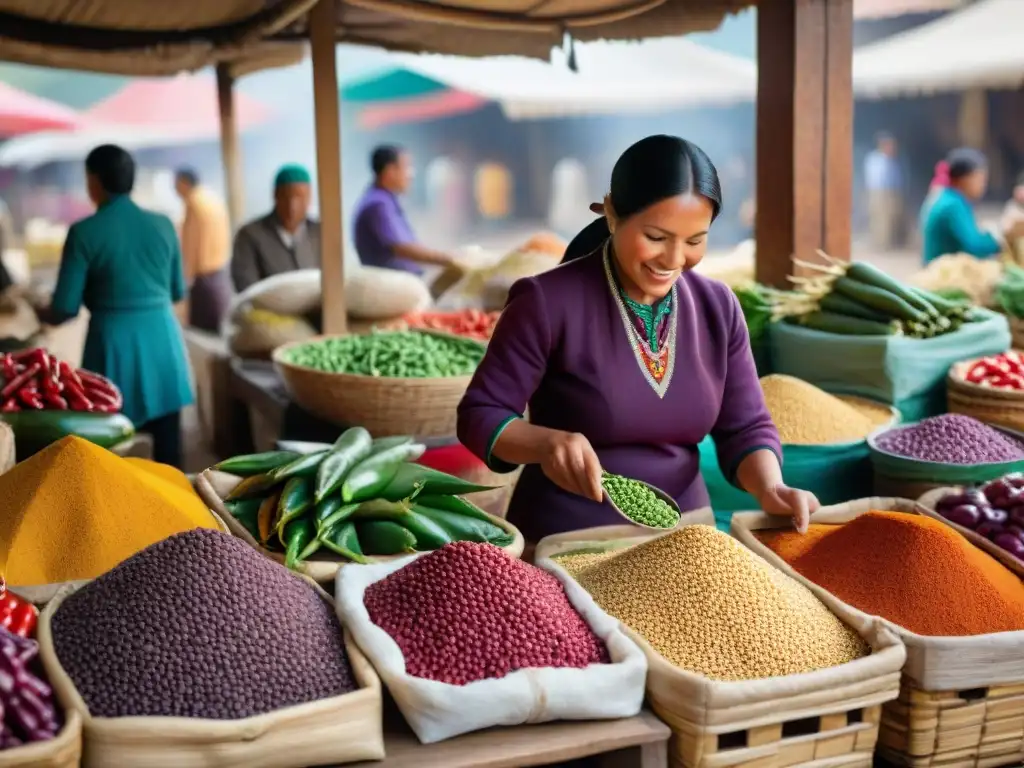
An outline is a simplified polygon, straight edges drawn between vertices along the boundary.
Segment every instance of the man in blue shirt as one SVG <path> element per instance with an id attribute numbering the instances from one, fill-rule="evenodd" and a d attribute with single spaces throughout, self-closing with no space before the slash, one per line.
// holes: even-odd
<path id="1" fill-rule="evenodd" d="M 403 270 L 421 276 L 426 266 L 447 266 L 453 264 L 453 258 L 448 254 L 430 249 L 418 243 L 399 202 L 399 196 L 407 191 L 414 176 L 410 156 L 399 147 L 388 145 L 375 148 L 371 156 L 371 165 L 375 180 L 363 195 L 356 207 L 353 231 L 356 250 L 363 265 Z"/>
<path id="2" fill-rule="evenodd" d="M 895 139 L 886 132 L 877 136 L 876 147 L 866 156 L 864 170 L 864 178 L 868 201 L 869 229 L 873 246 L 882 250 L 889 250 L 902 244 L 904 233 L 904 179 Z"/>

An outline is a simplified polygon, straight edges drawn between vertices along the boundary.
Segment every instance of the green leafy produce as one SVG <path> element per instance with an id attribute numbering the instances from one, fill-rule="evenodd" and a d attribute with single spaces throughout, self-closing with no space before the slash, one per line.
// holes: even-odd
<path id="1" fill-rule="evenodd" d="M 1007 264 L 1002 279 L 997 285 L 995 291 L 995 296 L 998 306 L 1009 315 L 1016 318 L 1024 318 L 1024 269 L 1013 264 Z"/>
<path id="2" fill-rule="evenodd" d="M 472 375 L 486 350 L 483 344 L 465 338 L 414 331 L 391 331 L 328 338 L 295 346 L 286 351 L 285 362 L 326 372 L 392 378 L 436 378 Z"/>
<path id="3" fill-rule="evenodd" d="M 662 499 L 647 485 L 632 479 L 609 473 L 604 473 L 602 479 L 604 489 L 614 505 L 627 517 L 639 524 L 657 528 L 672 528 L 679 522 L 680 516 L 676 510 Z"/>

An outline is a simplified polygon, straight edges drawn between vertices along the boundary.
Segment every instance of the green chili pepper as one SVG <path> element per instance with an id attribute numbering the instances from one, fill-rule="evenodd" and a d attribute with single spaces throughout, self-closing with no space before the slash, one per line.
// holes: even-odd
<path id="1" fill-rule="evenodd" d="M 278 509 L 276 529 L 280 542 L 285 546 L 284 529 L 287 524 L 302 516 L 313 507 L 313 478 L 299 477 L 291 477 L 285 484 L 282 490 Z"/>
<path id="2" fill-rule="evenodd" d="M 300 456 L 292 461 L 274 470 L 272 474 L 275 480 L 282 481 L 299 476 L 314 476 L 321 463 L 330 452 L 328 449 Z"/>
<path id="3" fill-rule="evenodd" d="M 449 511 L 431 508 L 418 503 L 413 503 L 412 508 L 413 512 L 422 516 L 433 522 L 447 534 L 452 541 L 468 541 L 482 543 L 490 543 L 504 548 L 513 542 L 514 537 L 508 532 L 491 522 L 480 520 Z"/>
<path id="4" fill-rule="evenodd" d="M 388 448 L 365 459 L 354 467 L 342 487 L 342 498 L 346 503 L 356 501 L 368 500 L 376 497 L 394 478 L 401 464 L 418 459 L 426 450 L 422 444 L 410 443 Z"/>
<path id="5" fill-rule="evenodd" d="M 213 469 L 245 477 L 268 473 L 294 460 L 300 455 L 292 451 L 272 451 L 268 452 L 236 456 L 225 460 L 214 465 Z"/>
<path id="6" fill-rule="evenodd" d="M 332 526 L 353 516 L 360 506 L 359 503 L 344 505 L 340 504 L 336 507 L 329 514 L 322 518 L 318 518 L 317 530 L 323 530 Z"/>
<path id="7" fill-rule="evenodd" d="M 411 444 L 413 442 L 413 438 L 409 436 L 390 436 L 388 437 L 377 438 L 373 440 L 370 455 L 374 455 L 388 449 L 399 446 Z"/>
<path id="8" fill-rule="evenodd" d="M 363 554 L 355 524 L 350 521 L 344 521 L 336 524 L 321 531 L 317 537 L 324 546 L 339 555 L 357 563 L 365 564 L 367 561 Z"/>
<path id="9" fill-rule="evenodd" d="M 245 478 L 230 491 L 225 501 L 231 501 L 240 500 L 258 497 L 265 497 L 266 493 L 279 482 L 272 474 L 261 474 Z"/>
<path id="10" fill-rule="evenodd" d="M 415 497 L 416 502 L 426 507 L 445 511 L 469 517 L 484 522 L 492 523 L 493 519 L 483 510 L 460 496 L 446 495 L 422 494 Z"/>
<path id="11" fill-rule="evenodd" d="M 370 455 L 372 448 L 372 439 L 370 433 L 362 427 L 355 427 L 345 431 L 339 438 L 317 470 L 315 499 L 318 503 L 339 489 L 354 466 Z"/>
<path id="12" fill-rule="evenodd" d="M 438 549 L 453 541 L 452 536 L 436 522 L 428 517 L 412 510 L 402 519 L 401 524 L 416 537 L 416 549 L 420 551 L 429 551 Z"/>
<path id="13" fill-rule="evenodd" d="M 415 552 L 416 538 L 410 531 L 397 522 L 386 520 L 369 520 L 358 522 L 356 526 L 359 539 L 364 552 L 370 555 L 387 556 Z"/>
<path id="14" fill-rule="evenodd" d="M 395 476 L 380 492 L 380 497 L 390 500 L 399 500 L 407 498 L 414 498 L 421 494 L 438 495 L 460 495 L 495 489 L 494 486 L 478 485 L 440 471 L 414 463 L 406 463 L 399 466 Z"/>
<path id="15" fill-rule="evenodd" d="M 328 518 L 341 508 L 343 503 L 341 499 L 340 493 L 336 493 L 316 504 L 313 516 L 319 530 Z"/>
<path id="16" fill-rule="evenodd" d="M 262 503 L 262 499 L 256 498 L 236 501 L 225 502 L 225 507 L 234 519 L 240 523 L 255 539 L 259 538 L 258 514 Z"/>
<path id="17" fill-rule="evenodd" d="M 312 541 L 316 540 L 315 524 L 310 518 L 304 517 L 292 521 L 286 526 L 284 539 L 285 543 L 285 566 L 293 570 L 302 559 L 302 554 Z"/>

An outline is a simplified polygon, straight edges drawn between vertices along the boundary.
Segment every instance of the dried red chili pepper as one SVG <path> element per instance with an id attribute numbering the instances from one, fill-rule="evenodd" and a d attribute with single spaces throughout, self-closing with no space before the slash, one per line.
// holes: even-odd
<path id="1" fill-rule="evenodd" d="M 38 611 L 32 603 L 23 599 L 7 589 L 4 580 L 0 577 L 0 626 L 21 637 L 28 638 L 34 634 L 38 617 Z"/>
<path id="2" fill-rule="evenodd" d="M 4 398 L 8 398 L 17 393 L 33 380 L 42 368 L 39 362 L 34 363 L 6 384 L 0 392 L 0 397 Z"/>

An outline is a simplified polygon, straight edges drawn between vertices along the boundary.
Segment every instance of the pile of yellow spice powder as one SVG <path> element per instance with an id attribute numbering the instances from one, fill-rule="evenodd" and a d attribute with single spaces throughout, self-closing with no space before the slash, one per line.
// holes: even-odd
<path id="1" fill-rule="evenodd" d="M 219 528 L 211 512 L 189 486 L 186 477 L 173 468 L 142 461 L 124 459 L 79 437 L 66 437 L 0 475 L 0 570 L 10 586 L 36 586 L 98 577 L 138 551 L 173 534 L 196 528 Z"/>

